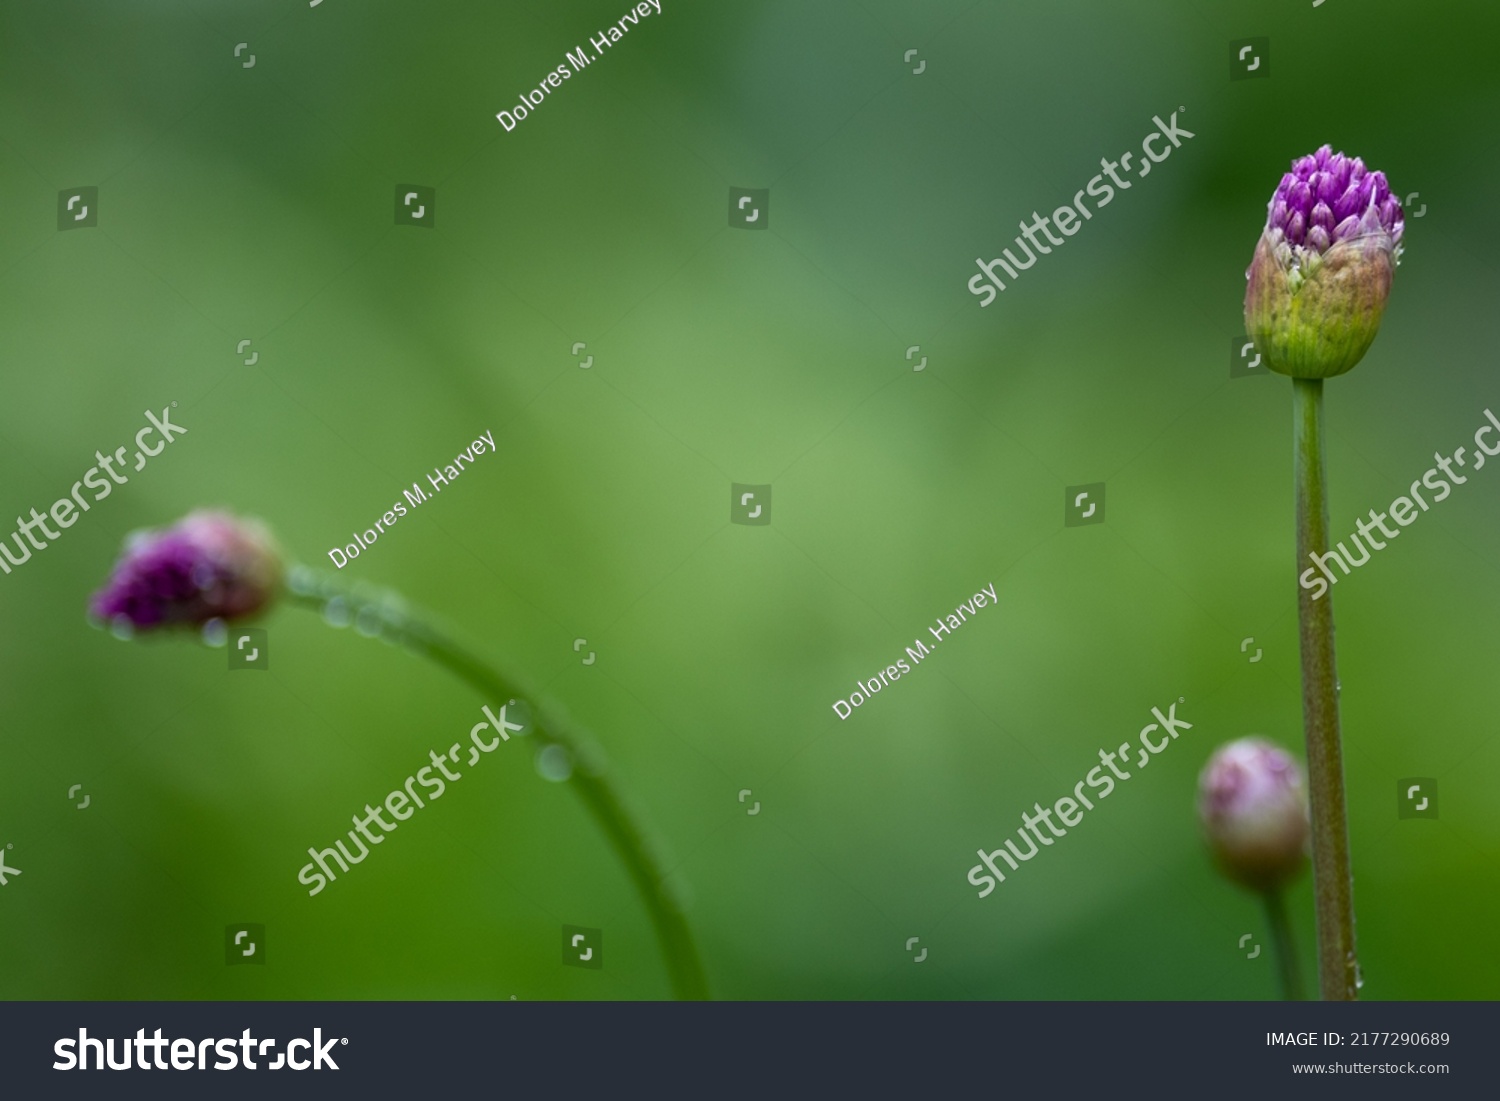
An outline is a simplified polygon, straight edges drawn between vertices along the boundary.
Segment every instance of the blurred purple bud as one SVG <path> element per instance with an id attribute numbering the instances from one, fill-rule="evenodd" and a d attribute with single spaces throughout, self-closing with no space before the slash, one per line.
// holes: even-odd
<path id="1" fill-rule="evenodd" d="M 106 585 L 90 600 L 90 613 L 97 620 L 136 632 L 174 626 L 198 628 L 215 619 L 232 621 L 252 616 L 265 609 L 279 591 L 283 570 L 281 555 L 269 533 L 261 523 L 222 512 L 195 511 L 170 528 L 131 533 Z"/>
<path id="2" fill-rule="evenodd" d="M 1289 754 L 1265 739 L 1250 737 L 1222 745 L 1211 757 L 1199 777 L 1198 813 L 1214 858 L 1226 875 L 1245 886 L 1262 891 L 1278 888 L 1295 875 L 1305 865 L 1309 833 L 1308 807 L 1300 770 Z"/>

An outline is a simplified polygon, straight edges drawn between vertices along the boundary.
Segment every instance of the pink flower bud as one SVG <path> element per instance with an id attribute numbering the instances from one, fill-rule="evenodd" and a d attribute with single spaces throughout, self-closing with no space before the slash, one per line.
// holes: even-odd
<path id="1" fill-rule="evenodd" d="M 174 626 L 199 627 L 215 619 L 230 621 L 250 617 L 263 610 L 279 591 L 283 571 L 281 555 L 268 531 L 260 523 L 221 512 L 195 511 L 172 527 L 162 530 L 137 532 L 130 535 L 106 585 L 91 598 L 90 613 L 98 619 L 137 631 Z"/>
<path id="2" fill-rule="evenodd" d="M 1199 816 L 1216 861 L 1227 876 L 1252 889 L 1264 891 L 1279 887 L 1293 877 L 1306 863 L 1309 829 L 1307 801 L 1301 773 L 1290 755 L 1267 740 L 1251 737 L 1224 744 L 1210 758 L 1199 777 Z"/>

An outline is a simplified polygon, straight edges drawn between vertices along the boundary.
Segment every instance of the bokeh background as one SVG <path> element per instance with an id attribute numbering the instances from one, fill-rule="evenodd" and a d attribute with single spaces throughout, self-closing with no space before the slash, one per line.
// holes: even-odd
<path id="1" fill-rule="evenodd" d="M 407 655 L 289 608 L 268 615 L 270 671 L 227 673 L 225 653 L 186 638 L 121 644 L 83 617 L 125 534 L 213 504 L 265 517 L 293 557 L 318 565 L 486 429 L 499 447 L 342 572 L 403 591 L 532 680 L 595 733 L 670 857 L 720 998 L 1254 998 L 1275 997 L 1261 913 L 1208 867 L 1192 814 L 1196 773 L 1217 743 L 1258 732 L 1302 752 L 1296 645 L 1289 383 L 1228 377 L 1247 264 L 1279 173 L 1323 141 L 1364 157 L 1408 196 L 1407 249 L 1381 336 L 1358 370 L 1327 387 L 1334 529 L 1341 536 L 1460 444 L 1500 400 L 1495 354 L 1500 10 L 1484 2 L 1298 2 L 668 1 L 508 134 L 494 116 L 627 10 L 626 1 L 6 1 L 0 16 L 0 517 L 45 507 L 167 403 L 189 433 L 0 585 L 0 843 L 21 874 L 0 890 L 0 998 L 657 998 L 669 993 L 651 929 L 624 873 L 570 790 L 537 774 L 529 743 L 515 739 L 314 899 L 296 871 L 437 749 L 463 737 L 487 701 Z M 1364 995 L 1376 999 L 1495 998 L 1500 809 L 1496 801 L 1500 470 L 1483 470 L 1335 591 Z M 1192 732 L 983 901 L 964 875 L 1038 801 L 1049 804 L 1177 697 Z M 1196 136 L 983 310 L 964 284 L 1033 211 L 1050 212 L 1174 111 Z M 830 708 L 957 603 L 993 581 L 1000 600 L 844 722 Z M 225 966 L 223 929 L 241 921 L 266 925 L 265 966 Z M 561 966 L 561 924 L 604 929 L 602 970 Z M 396 226 L 392 190 L 401 182 L 436 187 L 435 227 Z M 1064 527 L 1064 486 L 1105 482 L 1105 523 Z M 731 482 L 773 486 L 769 526 L 730 524 Z M 1398 820 L 1398 779 L 1437 778 L 1440 819 Z M 729 228 L 729 187 L 770 188 L 767 230 Z M 58 191 L 97 186 L 98 227 L 58 232 Z M 1268 76 L 1231 81 L 1231 40 L 1269 36 Z M 1311 893 L 1305 880 L 1291 897 L 1306 970 L 1312 971 Z"/>

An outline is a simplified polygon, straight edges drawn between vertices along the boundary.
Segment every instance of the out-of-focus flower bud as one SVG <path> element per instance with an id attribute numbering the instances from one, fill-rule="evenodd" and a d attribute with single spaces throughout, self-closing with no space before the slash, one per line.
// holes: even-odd
<path id="1" fill-rule="evenodd" d="M 107 584 L 90 599 L 90 614 L 122 633 L 176 626 L 198 628 L 214 620 L 235 621 L 262 612 L 280 590 L 283 567 L 281 555 L 268 531 L 260 523 L 221 512 L 195 511 L 170 528 L 131 534 Z"/>
<path id="2" fill-rule="evenodd" d="M 1266 740 L 1252 737 L 1230 742 L 1214 752 L 1199 777 L 1199 816 L 1216 861 L 1229 878 L 1258 891 L 1274 890 L 1292 878 L 1306 863 L 1309 829 L 1307 800 L 1300 771 L 1289 754 Z"/>
<path id="3" fill-rule="evenodd" d="M 1298 378 L 1319 379 L 1340 375 L 1356 365 L 1376 337 L 1400 254 L 1404 220 L 1399 201 L 1390 191 L 1384 173 L 1368 171 L 1360 158 L 1349 158 L 1325 145 L 1312 155 L 1296 160 L 1269 202 L 1267 220 L 1249 269 L 1245 306 L 1246 331 L 1272 371 Z"/>

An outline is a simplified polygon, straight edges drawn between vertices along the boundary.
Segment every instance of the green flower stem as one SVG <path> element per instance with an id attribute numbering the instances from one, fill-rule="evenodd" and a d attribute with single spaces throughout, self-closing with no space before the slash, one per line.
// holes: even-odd
<path id="1" fill-rule="evenodd" d="M 1335 655 L 1331 588 L 1315 601 L 1309 588 L 1298 587 L 1304 721 L 1310 795 L 1320 988 L 1323 1000 L 1357 1000 L 1359 981 L 1356 955 L 1351 870 L 1338 713 L 1338 685 Z M 1293 378 L 1294 400 L 1298 572 L 1307 569 L 1310 554 L 1325 554 L 1328 549 L 1328 512 L 1325 462 L 1322 444 L 1322 379 Z"/>
<path id="2" fill-rule="evenodd" d="M 1283 998 L 1287 1000 L 1305 1000 L 1299 962 L 1288 916 L 1283 892 L 1278 888 L 1264 892 L 1263 896 L 1274 950 L 1276 955 Z"/>
<path id="3" fill-rule="evenodd" d="M 540 738 L 563 747 L 575 765 L 569 781 L 627 868 L 654 925 L 668 969 L 672 989 L 679 1000 L 710 1000 L 707 980 L 686 915 L 666 883 L 667 870 L 650 844 L 645 826 L 627 805 L 615 782 L 606 774 L 602 753 L 592 741 L 560 717 L 535 715 L 532 729 Z M 363 633 L 381 635 L 417 655 L 434 661 L 479 691 L 490 702 L 527 698 L 527 694 L 468 648 L 421 617 L 413 616 L 395 594 L 346 587 L 339 581 L 298 566 L 292 573 L 287 598 L 295 604 L 323 613 L 331 622 L 352 620 Z"/>

